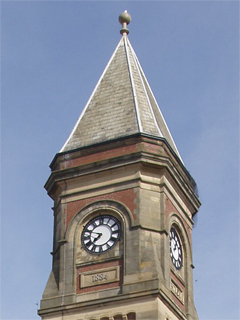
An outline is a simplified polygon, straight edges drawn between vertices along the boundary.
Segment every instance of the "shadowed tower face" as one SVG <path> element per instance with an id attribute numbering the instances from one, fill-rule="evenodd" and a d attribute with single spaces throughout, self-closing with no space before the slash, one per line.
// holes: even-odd
<path id="1" fill-rule="evenodd" d="M 166 320 L 187 319 L 192 320 L 198 319 L 193 300 L 192 257 L 192 219 L 201 204 L 195 192 L 195 182 L 186 169 L 138 60 L 128 38 L 128 25 L 132 19 L 126 11 L 119 16 L 119 21 L 122 25 L 121 39 L 68 139 L 51 163 L 51 174 L 45 186 L 46 190 L 54 202 L 54 225 L 52 270 L 42 297 L 39 315 L 44 319 L 58 320 L 63 319 L 79 320 L 162 319 Z"/>

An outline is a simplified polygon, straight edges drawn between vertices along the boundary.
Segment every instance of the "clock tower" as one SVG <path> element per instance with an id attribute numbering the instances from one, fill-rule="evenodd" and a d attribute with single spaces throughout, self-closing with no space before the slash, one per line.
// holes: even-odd
<path id="1" fill-rule="evenodd" d="M 55 156 L 51 164 L 51 174 L 44 187 L 53 200 L 54 226 L 52 260 L 52 269 L 43 295 L 38 313 L 43 320 L 128 320 L 132 319 L 165 320 L 194 320 L 198 319 L 193 300 L 192 219 L 201 205 L 195 190 L 196 184 L 184 165 L 136 55 L 128 38 L 128 25 L 131 19 L 126 10 L 118 19 L 122 25 L 120 41 L 117 46 L 84 109 L 70 135 L 60 151 Z"/>

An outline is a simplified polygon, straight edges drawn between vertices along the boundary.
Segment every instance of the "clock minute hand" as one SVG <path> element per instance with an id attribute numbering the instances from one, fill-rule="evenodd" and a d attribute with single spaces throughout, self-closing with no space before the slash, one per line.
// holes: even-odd
<path id="1" fill-rule="evenodd" d="M 95 233 L 94 234 L 102 235 L 102 233 L 96 232 L 91 232 L 91 234 Z"/>

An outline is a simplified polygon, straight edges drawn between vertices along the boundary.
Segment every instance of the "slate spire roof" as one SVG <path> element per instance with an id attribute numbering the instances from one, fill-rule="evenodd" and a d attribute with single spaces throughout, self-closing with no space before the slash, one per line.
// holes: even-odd
<path id="1" fill-rule="evenodd" d="M 165 138 L 177 156 L 181 159 L 180 155 L 149 85 L 136 55 L 127 36 L 128 32 L 127 25 L 130 21 L 128 13 L 129 22 L 125 22 L 118 18 L 123 27 L 121 31 L 122 37 L 97 84 L 84 109 L 70 135 L 60 152 L 64 152 L 99 143 L 140 133 L 160 138 Z"/>

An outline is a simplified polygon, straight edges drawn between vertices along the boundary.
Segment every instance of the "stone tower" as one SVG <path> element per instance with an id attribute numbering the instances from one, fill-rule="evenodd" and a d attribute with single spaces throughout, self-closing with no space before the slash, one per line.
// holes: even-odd
<path id="1" fill-rule="evenodd" d="M 119 18 L 122 37 L 74 128 L 60 152 L 55 156 L 50 166 L 52 171 L 45 187 L 49 195 L 54 200 L 54 230 L 52 259 L 52 269 L 41 302 L 39 313 L 43 320 L 128 320 L 132 319 L 163 320 L 194 320 L 198 319 L 193 300 L 192 257 L 192 218 L 201 204 L 195 192 L 195 182 L 186 169 L 137 58 L 128 38 L 128 27 L 131 17 L 126 11 Z"/>

